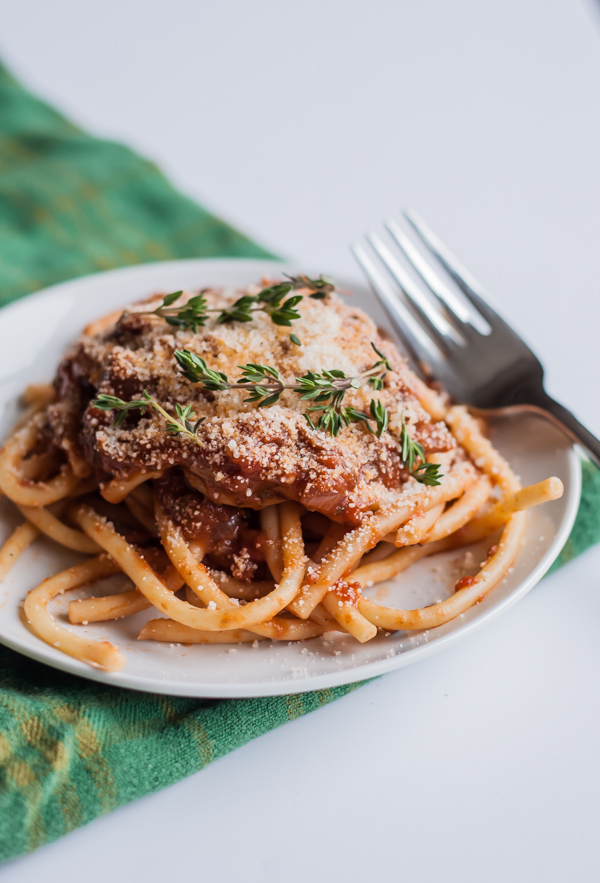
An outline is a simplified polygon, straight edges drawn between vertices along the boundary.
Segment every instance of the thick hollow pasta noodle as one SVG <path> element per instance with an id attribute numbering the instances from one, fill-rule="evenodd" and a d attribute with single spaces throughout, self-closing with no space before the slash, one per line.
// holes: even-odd
<path id="1" fill-rule="evenodd" d="M 277 506 L 271 505 L 264 508 L 260 513 L 261 527 L 265 535 L 266 539 L 264 546 L 265 557 L 270 570 L 271 574 L 276 581 L 280 579 L 283 571 L 283 564 L 281 550 L 279 520 Z"/>
<path id="2" fill-rule="evenodd" d="M 424 512 L 414 516 L 401 527 L 397 530 L 395 545 L 399 547 L 419 544 L 422 539 L 436 523 L 444 510 L 444 504 L 442 503 Z"/>
<path id="3" fill-rule="evenodd" d="M 44 482 L 36 482 L 24 477 L 22 466 L 25 457 L 33 448 L 37 440 L 43 414 L 37 413 L 6 442 L 0 453 L 0 489 L 15 503 L 27 506 L 39 507 L 46 506 L 68 496 L 77 486 L 79 479 L 68 467 L 63 467 L 58 475 Z"/>
<path id="4" fill-rule="evenodd" d="M 90 622 L 107 621 L 120 618 L 140 612 L 151 607 L 150 602 L 136 589 L 132 589 L 117 594 L 76 600 L 70 602 L 68 611 L 69 621 L 73 624 L 86 624 Z"/>
<path id="5" fill-rule="evenodd" d="M 563 492 L 562 482 L 557 477 L 551 477 L 543 481 L 520 490 L 502 499 L 488 512 L 478 517 L 473 518 L 468 525 L 460 529 L 458 537 L 462 543 L 468 543 L 475 542 L 488 536 L 507 522 L 513 513 L 519 512 L 548 501 L 560 498 Z"/>
<path id="6" fill-rule="evenodd" d="M 358 605 L 363 616 L 376 626 L 393 630 L 428 629 L 442 624 L 462 613 L 483 599 L 487 594 L 504 576 L 516 557 L 523 533 L 525 513 L 509 506 L 506 511 L 508 517 L 505 528 L 499 542 L 477 575 L 467 580 L 464 589 L 459 581 L 454 595 L 446 601 L 417 610 L 401 610 L 384 607 L 366 598 L 361 598 Z M 481 464 L 490 477 L 496 478 L 503 488 L 514 498 L 520 489 L 518 480 L 506 462 L 497 453 L 482 433 L 476 421 L 462 408 L 455 408 L 449 422 L 454 424 L 454 430 L 476 462 Z M 546 486 L 547 494 L 555 485 Z"/>
<path id="7" fill-rule="evenodd" d="M 7 571 L 11 561 L 41 532 L 74 551 L 108 553 L 42 582 L 27 598 L 25 609 L 31 627 L 52 646 L 95 665 L 117 671 L 125 659 L 115 646 L 78 636 L 55 622 L 46 606 L 55 595 L 120 570 L 128 575 L 136 588 L 112 595 L 76 600 L 69 605 L 69 620 L 76 625 L 128 616 L 154 606 L 170 618 L 149 621 L 141 630 L 140 640 L 192 643 L 244 643 L 259 640 L 307 640 L 335 627 L 364 642 L 373 638 L 379 629 L 420 629 L 442 624 L 481 600 L 508 570 L 518 550 L 526 508 L 560 495 L 562 487 L 556 478 L 522 490 L 505 462 L 492 456 L 475 420 L 459 411 L 459 427 L 473 457 L 486 465 L 489 475 L 478 475 L 469 467 L 451 471 L 438 488 L 416 488 L 413 496 L 377 513 L 352 532 L 333 522 L 327 527 L 307 569 L 298 505 L 291 503 L 271 505 L 260 513 L 270 571 L 281 576 L 280 583 L 243 584 L 224 573 L 213 573 L 202 564 L 203 544 L 187 542 L 157 501 L 144 475 L 127 484 L 127 493 L 109 494 L 113 501 L 123 499 L 144 528 L 158 533 L 171 564 L 160 575 L 106 518 L 86 503 L 69 510 L 82 530 L 68 526 L 46 507 L 48 483 L 22 479 L 18 472 L 19 458 L 33 443 L 27 430 L 17 449 L 7 445 L 16 469 L 10 489 L 26 485 L 33 505 L 16 504 L 27 521 L 16 530 L 0 552 L 0 572 Z M 419 559 L 490 534 L 504 524 L 505 529 L 498 547 L 477 576 L 448 600 L 421 610 L 403 611 L 383 606 L 360 594 L 360 590 L 395 576 Z M 477 514 L 489 497 L 493 481 L 499 474 L 508 493 L 483 514 Z M 173 593 L 185 584 L 193 594 L 193 605 L 176 597 Z M 387 555 L 390 540 L 403 545 Z M 66 485 L 77 496 L 77 482 Z"/>
<path id="8" fill-rule="evenodd" d="M 298 593 L 304 574 L 304 552 L 298 507 L 296 503 L 281 503 L 283 572 L 281 581 L 269 595 L 251 602 L 243 607 L 235 607 L 223 610 L 213 609 L 197 609 L 172 595 L 137 551 L 107 522 L 86 505 L 78 509 L 77 519 L 82 528 L 113 558 L 153 605 L 174 620 L 201 630 L 225 630 L 244 628 L 271 618 L 285 608 Z"/>
<path id="9" fill-rule="evenodd" d="M 525 514 L 520 512 L 512 516 L 498 545 L 498 550 L 486 563 L 484 567 L 467 587 L 458 589 L 453 596 L 446 601 L 419 610 L 399 610 L 385 607 L 363 597 L 359 602 L 359 609 L 365 618 L 375 625 L 392 630 L 400 630 L 428 629 L 442 624 L 462 613 L 484 598 L 489 591 L 501 580 L 512 564 L 518 551 L 523 531 Z"/>
<path id="10" fill-rule="evenodd" d="M 38 529 L 31 523 L 26 522 L 17 527 L 0 550 L 0 580 L 3 580 L 21 555 L 28 547 L 39 535 Z"/>
<path id="11" fill-rule="evenodd" d="M 213 631 L 201 631 L 171 620 L 162 618 L 149 621 L 140 632 L 139 639 L 171 643 L 196 644 L 211 644 L 252 643 L 259 640 L 265 640 L 265 638 L 258 636 L 253 632 L 241 629 L 217 632 Z"/>
<path id="12" fill-rule="evenodd" d="M 69 622 L 76 624 L 116 619 L 136 613 L 148 608 L 152 605 L 136 588 L 105 596 L 78 599 L 69 603 Z M 177 591 L 183 586 L 183 582 L 174 568 L 170 565 L 159 576 L 170 591 Z"/>
<path id="13" fill-rule="evenodd" d="M 316 581 L 302 589 L 299 597 L 289 608 L 301 618 L 307 618 L 317 604 L 321 602 L 334 584 L 359 561 L 363 554 L 371 549 L 391 531 L 396 530 L 418 510 L 426 511 L 442 502 L 456 498 L 473 481 L 474 475 L 470 470 L 464 469 L 443 478 L 439 486 L 426 489 L 415 493 L 413 497 L 403 498 L 396 504 L 374 514 L 356 529 L 346 534 L 321 565 Z"/>
<path id="14" fill-rule="evenodd" d="M 139 472 L 130 479 L 114 479 L 102 488 L 101 492 L 103 497 L 109 502 L 115 504 L 120 503 L 140 485 L 149 480 L 161 477 L 162 471 L 148 471 L 146 472 Z"/>
<path id="15" fill-rule="evenodd" d="M 18 505 L 19 509 L 26 519 L 41 532 L 65 547 L 82 553 L 95 554 L 101 551 L 100 547 L 84 533 L 69 527 L 64 524 L 47 509 L 28 506 Z"/>
<path id="16" fill-rule="evenodd" d="M 70 568 L 44 580 L 39 586 L 28 594 L 24 604 L 24 612 L 28 622 L 39 636 L 49 644 L 59 649 L 64 653 L 110 671 L 118 671 L 125 665 L 126 659 L 119 649 L 107 641 L 94 641 L 78 635 L 58 624 L 48 611 L 47 606 L 52 599 L 63 592 L 118 572 L 118 566 L 107 556 L 102 555 Z"/>
<path id="17" fill-rule="evenodd" d="M 47 455 L 28 455 L 36 442 L 36 415 L 9 441 L 0 455 L 0 483 L 27 521 L 16 529 L 0 552 L 0 575 L 7 572 L 14 560 L 41 532 L 67 548 L 84 553 L 108 552 L 47 579 L 29 594 L 24 607 L 28 622 L 40 637 L 63 652 L 112 671 L 124 665 L 124 655 L 110 643 L 89 640 L 59 625 L 46 608 L 55 595 L 120 571 L 131 579 L 135 587 L 116 594 L 71 601 L 68 620 L 75 625 L 117 619 L 154 607 L 169 618 L 150 620 L 142 629 L 138 639 L 174 643 L 252 643 L 259 640 L 307 640 L 334 628 L 345 632 L 362 642 L 373 639 L 379 629 L 427 629 L 448 621 L 482 599 L 505 574 L 518 551 L 526 508 L 559 496 L 563 489 L 558 479 L 548 479 L 524 490 L 482 433 L 478 423 L 463 410 L 455 409 L 451 420 L 474 461 L 484 466 L 483 475 L 467 463 L 451 469 L 437 488 L 415 487 L 412 493 L 374 514 L 354 530 L 316 518 L 306 520 L 311 530 L 323 531 L 310 563 L 305 555 L 299 505 L 290 502 L 266 507 L 260 514 L 265 557 L 276 582 L 242 583 L 225 573 L 211 572 L 202 562 L 206 544 L 188 542 L 160 505 L 150 485 L 161 473 L 139 473 L 128 482 L 112 482 L 102 493 L 111 503 L 97 503 L 115 518 L 122 517 L 120 501 L 149 536 L 158 535 L 170 564 L 158 574 L 143 551 L 135 548 L 92 504 L 75 502 L 67 514 L 80 529 L 68 525 L 60 519 L 70 498 L 76 499 L 82 490 L 79 480 L 63 469 L 53 480 L 36 482 L 36 475 L 52 465 Z M 361 594 L 361 590 L 397 575 L 419 559 L 484 537 L 504 526 L 502 538 L 481 571 L 449 599 L 431 607 L 406 611 L 385 607 Z M 504 495 L 484 512 L 493 484 L 504 489 Z M 173 594 L 185 584 L 192 604 Z M 86 491 L 92 491 L 95 484 L 87 479 Z M 390 542 L 401 545 L 389 554 Z M 48 509 L 56 499 L 64 502 Z"/>
<path id="18" fill-rule="evenodd" d="M 227 596 L 216 584 L 207 570 L 190 551 L 189 546 L 173 522 L 167 518 L 161 506 L 157 503 L 156 507 L 157 519 L 161 532 L 162 542 L 173 564 L 177 569 L 182 579 L 206 606 L 214 605 L 215 609 L 224 610 L 237 609 L 238 602 Z M 246 623 L 252 623 L 252 631 L 259 635 L 279 640 L 305 639 L 322 633 L 323 629 L 312 623 L 306 623 L 278 618 L 270 612 L 266 618 L 271 621 L 254 623 L 249 616 L 249 609 L 254 603 L 256 611 L 260 605 L 258 598 L 243 609 Z M 272 591 L 261 598 L 262 603 L 275 596 L 276 590 L 274 586 Z M 299 522 L 297 518 L 290 530 L 297 532 Z M 301 557 L 298 563 L 298 573 L 303 574 Z M 287 524 L 286 515 L 282 513 L 282 523 Z M 294 555 L 293 548 L 289 554 Z M 285 565 L 282 578 L 285 572 Z"/>
<path id="19" fill-rule="evenodd" d="M 483 432 L 481 423 L 461 405 L 448 408 L 443 397 L 414 377 L 411 385 L 424 412 L 451 430 L 451 443 L 427 460 L 440 464 L 440 484 L 428 487 L 411 478 L 374 502 L 354 527 L 308 510 L 295 501 L 273 502 L 287 495 L 267 486 L 254 507 L 258 515 L 234 513 L 233 523 L 245 525 L 256 561 L 247 571 L 229 566 L 215 570 L 213 553 L 218 525 L 209 521 L 192 541 L 161 496 L 171 477 L 170 468 L 154 468 L 156 460 L 112 477 L 103 472 L 93 475 L 78 443 L 65 446 L 48 444 L 47 408 L 56 405 L 56 394 L 50 385 L 29 388 L 25 397 L 28 410 L 0 452 L 0 489 L 16 506 L 25 521 L 14 530 L 0 550 L 0 579 L 4 579 L 19 556 L 42 534 L 74 553 L 94 556 L 45 580 L 25 597 L 24 610 L 29 627 L 50 646 L 93 665 L 115 672 L 125 664 L 124 652 L 109 642 L 90 640 L 82 630 L 90 623 L 111 621 L 152 610 L 151 617 L 138 633 L 141 641 L 193 644 L 254 644 L 259 641 L 306 641 L 337 630 L 361 642 L 371 641 L 380 630 L 430 629 L 449 621 L 483 599 L 503 579 L 518 553 L 528 508 L 561 496 L 561 481 L 551 477 L 525 489 Z M 396 577 L 419 560 L 481 540 L 493 536 L 488 558 L 476 574 L 459 579 L 450 597 L 431 606 L 412 610 L 395 609 L 376 602 L 368 593 L 371 586 Z M 68 627 L 55 620 L 47 606 L 58 594 L 87 585 L 90 596 L 70 601 Z M 85 334 L 96 335 L 111 327 L 121 312 L 88 327 Z M 113 574 L 120 574 L 119 592 L 93 585 Z M 196 487 L 187 463 L 179 472 L 193 494 Z"/>

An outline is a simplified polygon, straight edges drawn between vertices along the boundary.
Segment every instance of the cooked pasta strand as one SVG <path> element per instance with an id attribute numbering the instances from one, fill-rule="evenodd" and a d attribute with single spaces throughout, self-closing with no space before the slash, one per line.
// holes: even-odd
<path id="1" fill-rule="evenodd" d="M 281 551 L 279 517 L 277 505 L 271 505 L 261 510 L 260 515 L 261 528 L 267 538 L 264 547 L 265 560 L 276 583 L 281 579 L 283 568 L 283 563 Z"/>
<path id="2" fill-rule="evenodd" d="M 83 333 L 86 336 L 95 336 L 103 332 L 117 323 L 124 311 L 121 309 L 112 312 L 90 323 L 84 328 Z"/>
<path id="3" fill-rule="evenodd" d="M 229 598 L 233 598 L 239 600 L 250 601 L 267 594 L 274 590 L 274 583 L 266 581 L 256 581 L 249 583 L 242 582 L 221 571 L 209 570 L 211 577 L 218 586 Z"/>
<path id="4" fill-rule="evenodd" d="M 417 561 L 440 550 L 436 544 L 418 545 L 401 548 L 382 560 L 360 566 L 351 574 L 352 581 L 357 583 L 364 588 L 391 578 L 397 575 Z"/>
<path id="5" fill-rule="evenodd" d="M 357 563 L 365 552 L 372 548 L 391 531 L 396 530 L 411 517 L 416 509 L 426 511 L 441 503 L 459 496 L 474 479 L 472 469 L 464 467 L 443 478 L 439 486 L 431 487 L 407 497 L 401 497 L 398 503 L 380 511 L 364 521 L 360 526 L 346 535 L 324 561 L 320 568 L 317 580 L 311 584 L 304 584 L 293 608 L 299 617 L 306 618 L 323 599 L 330 587 Z M 298 603 L 304 601 L 303 606 Z"/>
<path id="6" fill-rule="evenodd" d="M 472 486 L 466 489 L 465 493 L 450 506 L 441 516 L 429 532 L 422 538 L 421 542 L 430 543 L 445 538 L 459 529 L 475 515 L 487 500 L 491 491 L 491 483 L 488 477 L 484 475 L 479 478 Z"/>
<path id="7" fill-rule="evenodd" d="M 377 634 L 377 628 L 365 618 L 362 614 L 353 604 L 348 602 L 333 589 L 324 596 L 322 603 L 324 609 L 349 633 L 357 640 L 362 643 L 372 639 Z"/>
<path id="8" fill-rule="evenodd" d="M 90 622 L 108 621 L 121 618 L 141 611 L 150 607 L 150 602 L 136 589 L 131 589 L 117 594 L 105 596 L 74 600 L 69 603 L 68 614 L 69 621 L 73 624 L 86 624 Z"/>
<path id="9" fill-rule="evenodd" d="M 560 498 L 563 492 L 562 482 L 557 477 L 551 477 L 541 482 L 526 487 L 502 499 L 487 513 L 471 521 L 457 532 L 456 538 L 462 545 L 477 541 L 493 533 L 508 521 L 509 517 L 515 512 L 522 511 L 548 501 Z"/>
<path id="10" fill-rule="evenodd" d="M 59 474 L 46 481 L 35 482 L 25 478 L 22 469 L 23 460 L 35 444 L 43 415 L 39 412 L 27 423 L 7 440 L 0 452 L 0 489 L 15 503 L 28 506 L 43 507 L 66 497 L 75 489 L 79 481 L 69 467 L 64 466 Z"/>
<path id="11" fill-rule="evenodd" d="M 152 610 L 138 639 L 189 644 L 252 643 L 259 640 L 304 641 L 336 630 L 366 643 L 381 629 L 421 629 L 439 626 L 483 600 L 509 570 L 521 543 L 527 508 L 561 496 L 563 484 L 555 477 L 525 488 L 485 434 L 483 422 L 411 374 L 390 342 L 380 339 L 371 320 L 341 303 L 324 280 L 315 282 L 321 301 L 298 277 L 288 286 L 300 292 L 301 320 L 314 323 L 312 334 L 304 333 L 301 348 L 288 345 L 274 312 L 249 329 L 222 303 L 223 291 L 154 297 L 131 309 L 119 310 L 91 323 L 61 366 L 54 384 L 31 385 L 22 396 L 27 409 L 0 451 L 0 488 L 26 519 L 0 548 L 0 580 L 40 533 L 63 548 L 94 557 L 43 581 L 28 594 L 23 606 L 32 631 L 49 644 L 89 664 L 114 672 L 125 664 L 124 654 L 109 642 L 88 640 L 84 626 Z M 396 610 L 368 598 L 368 587 L 394 577 L 419 560 L 493 535 L 487 559 L 476 575 L 459 579 L 452 597 L 424 609 Z M 204 309 L 230 320 L 224 346 L 201 348 L 207 363 L 190 351 L 176 351 L 200 315 L 194 339 L 203 336 Z M 49 613 L 48 603 L 62 592 L 85 585 L 87 597 L 70 601 L 67 629 Z M 253 363 L 263 354 L 277 352 L 277 367 Z M 119 583 L 105 588 L 99 581 L 117 572 L 128 579 Z M 316 364 L 329 353 L 331 366 Z"/>
<path id="12" fill-rule="evenodd" d="M 396 535 L 395 544 L 398 547 L 414 545 L 420 543 L 423 537 L 432 529 L 444 510 L 444 504 L 442 503 L 427 511 L 415 515 L 399 528 Z"/>
<path id="13" fill-rule="evenodd" d="M 162 476 L 162 471 L 141 471 L 134 474 L 130 479 L 113 479 L 101 488 L 101 496 L 110 503 L 117 504 L 123 502 L 130 493 L 140 485 L 146 481 L 156 479 Z"/>
<path id="14" fill-rule="evenodd" d="M 46 508 L 41 508 L 18 505 L 19 509 L 25 518 L 41 532 L 65 547 L 81 553 L 98 554 L 102 549 L 83 532 L 70 527 L 62 522 Z"/>
<path id="15" fill-rule="evenodd" d="M 161 530 L 163 542 L 171 559 L 188 585 L 189 589 L 208 606 L 213 605 L 215 609 L 235 609 L 238 605 L 216 585 L 209 571 L 195 559 L 187 544 L 172 521 L 166 517 L 161 507 L 157 503 L 157 517 Z M 277 640 L 298 640 L 322 634 L 324 629 L 313 623 L 309 623 L 273 616 L 270 620 L 253 624 L 251 629 L 257 634 Z M 274 586 L 270 594 L 275 592 Z"/>
<path id="16" fill-rule="evenodd" d="M 489 476 L 494 482 L 500 486 L 505 494 L 515 492 L 521 485 L 506 461 L 493 446 L 488 438 L 483 435 L 479 421 L 471 415 L 463 405 L 451 408 L 446 415 L 446 420 L 458 442 L 468 451 L 476 465 Z"/>
<path id="17" fill-rule="evenodd" d="M 107 556 L 101 555 L 46 579 L 28 594 L 24 603 L 24 609 L 27 620 L 36 634 L 49 644 L 67 654 L 108 671 L 119 671 L 125 664 L 126 658 L 117 647 L 107 641 L 94 641 L 79 635 L 59 625 L 49 612 L 47 606 L 52 599 L 65 591 L 118 572 L 118 565 Z"/>
<path id="18" fill-rule="evenodd" d="M 116 530 L 89 507 L 83 505 L 79 507 L 77 519 L 84 530 L 91 536 L 118 562 L 122 569 L 154 606 L 174 620 L 201 630 L 226 630 L 248 627 L 271 618 L 285 608 L 298 592 L 304 572 L 304 555 L 298 504 L 285 502 L 281 506 L 284 570 L 280 584 L 269 594 L 244 606 L 225 609 L 197 609 L 173 596 L 166 588 L 152 569 L 139 554 Z"/>
<path id="19" fill-rule="evenodd" d="M 25 389 L 21 396 L 22 402 L 26 405 L 44 405 L 52 401 L 55 395 L 55 390 L 52 383 L 44 383 L 42 384 L 29 384 Z"/>
<path id="20" fill-rule="evenodd" d="M 5 542 L 0 549 L 0 581 L 4 580 L 7 575 L 23 553 L 39 535 L 39 530 L 29 522 L 25 522 L 17 527 Z"/>
<path id="21" fill-rule="evenodd" d="M 139 612 L 152 606 L 148 600 L 139 592 L 136 587 L 116 594 L 75 600 L 70 602 L 68 615 L 70 623 L 79 624 L 89 622 L 113 620 Z M 183 582 L 175 568 L 170 565 L 160 574 L 160 578 L 170 591 L 174 592 L 182 588 Z"/>
<path id="22" fill-rule="evenodd" d="M 523 533 L 525 513 L 519 512 L 511 516 L 496 551 L 473 580 L 472 584 L 455 592 L 453 596 L 446 601 L 427 607 L 414 610 L 401 610 L 385 607 L 365 597 L 361 598 L 358 604 L 360 612 L 374 625 L 391 630 L 401 630 L 428 629 L 441 625 L 465 611 L 483 599 L 488 593 L 504 576 L 516 557 Z"/>
<path id="23" fill-rule="evenodd" d="M 148 621 L 138 635 L 138 640 L 150 640 L 160 642 L 188 644 L 222 644 L 251 643 L 266 639 L 250 631 L 240 629 L 225 631 L 206 631 L 198 630 L 169 619 L 159 618 Z"/>

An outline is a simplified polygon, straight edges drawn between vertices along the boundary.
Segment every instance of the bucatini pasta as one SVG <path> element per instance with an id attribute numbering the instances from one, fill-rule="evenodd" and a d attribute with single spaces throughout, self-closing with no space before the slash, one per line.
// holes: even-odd
<path id="1" fill-rule="evenodd" d="M 126 654 L 109 642 L 91 640 L 76 629 L 91 622 L 114 620 L 151 610 L 139 640 L 189 644 L 308 640 L 338 630 L 366 643 L 383 630 L 435 628 L 484 598 L 505 575 L 518 553 L 528 507 L 560 497 L 563 485 L 554 477 L 524 488 L 466 407 L 454 405 L 416 376 L 365 313 L 341 302 L 328 278 L 290 277 L 238 291 L 216 289 L 156 296 L 90 324 L 60 365 L 53 385 L 31 385 L 23 396 L 27 409 L 0 452 L 0 488 L 24 518 L 0 551 L 0 579 L 37 536 L 44 535 L 66 548 L 92 557 L 34 586 L 23 602 L 28 625 L 40 638 L 65 653 L 112 672 L 126 664 Z M 399 610 L 381 605 L 368 592 L 373 585 L 397 575 L 420 559 L 500 533 L 478 572 L 459 579 L 451 598 L 423 609 Z M 93 595 L 69 603 L 69 629 L 53 619 L 47 604 L 60 593 L 89 585 Z M 94 593 L 94 584 L 119 572 L 130 584 L 117 594 Z"/>

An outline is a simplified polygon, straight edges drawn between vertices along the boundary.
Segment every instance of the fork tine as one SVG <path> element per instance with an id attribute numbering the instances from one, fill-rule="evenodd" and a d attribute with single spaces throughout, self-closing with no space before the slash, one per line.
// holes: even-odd
<path id="1" fill-rule="evenodd" d="M 351 247 L 352 252 L 368 279 L 377 297 L 387 313 L 394 328 L 402 339 L 413 362 L 426 373 L 431 373 L 435 365 L 441 365 L 443 358 L 437 347 L 427 333 L 402 302 L 388 281 L 375 263 L 360 244 L 356 244 Z"/>
<path id="2" fill-rule="evenodd" d="M 462 304 L 450 287 L 427 261 L 395 220 L 391 219 L 385 223 L 389 231 L 408 260 L 419 274 L 432 293 L 439 299 L 452 315 L 462 322 L 468 324 L 472 322 L 471 312 Z"/>
<path id="3" fill-rule="evenodd" d="M 482 287 L 468 271 L 415 212 L 410 210 L 402 212 L 417 234 L 430 251 L 440 262 L 459 287 L 469 301 L 486 321 L 492 329 L 500 325 L 508 327 L 504 321 L 486 301 L 487 295 Z"/>
<path id="4" fill-rule="evenodd" d="M 463 340 L 442 314 L 424 295 L 392 252 L 376 234 L 370 234 L 367 238 L 381 259 L 417 312 L 418 316 L 441 347 L 450 339 L 457 345 L 463 345 Z"/>

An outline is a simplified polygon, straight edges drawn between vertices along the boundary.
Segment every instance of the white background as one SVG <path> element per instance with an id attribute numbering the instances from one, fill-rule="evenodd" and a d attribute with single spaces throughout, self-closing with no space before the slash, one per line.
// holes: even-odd
<path id="1" fill-rule="evenodd" d="M 331 271 L 355 271 L 346 244 L 407 204 L 415 207 L 489 289 L 547 365 L 549 388 L 599 434 L 598 375 L 600 200 L 600 5 L 591 0 L 369 0 L 170 2 L 1 0 L 0 54 L 27 83 L 92 131 L 127 142 L 159 163 L 180 187 L 282 255 Z M 85 875 L 87 883 L 171 879 L 315 880 L 404 879 L 459 881 L 597 880 L 600 767 L 600 548 L 548 579 L 507 615 L 439 656 L 381 679 L 335 704 L 263 737 L 176 786 L 127 807 L 0 871 L 14 883 Z"/>

